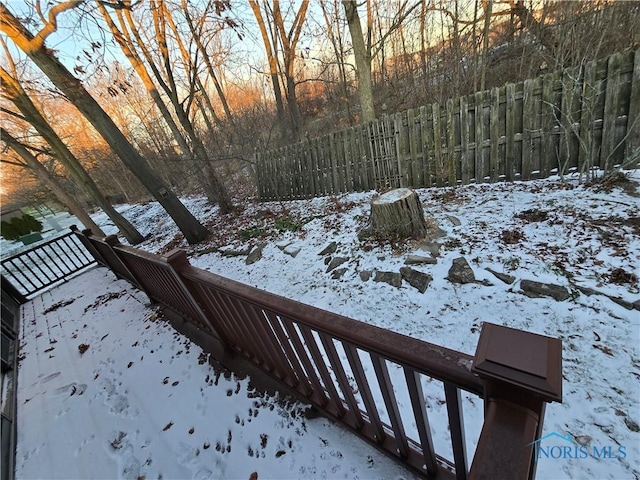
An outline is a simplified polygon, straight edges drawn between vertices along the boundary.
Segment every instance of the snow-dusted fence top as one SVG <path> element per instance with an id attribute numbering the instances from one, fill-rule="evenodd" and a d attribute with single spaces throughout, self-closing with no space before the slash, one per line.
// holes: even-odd
<path id="1" fill-rule="evenodd" d="M 94 256 L 85 248 L 79 238 L 71 232 L 39 244 L 17 254 L 1 260 L 0 271 L 18 290 L 23 296 L 32 297 L 96 263 Z"/>
<path id="2" fill-rule="evenodd" d="M 534 445 L 541 434 L 546 402 L 561 401 L 561 340 L 490 324 L 484 325 L 475 357 L 392 332 L 263 291 L 191 266 L 184 251 L 177 249 L 161 256 L 119 244 L 115 236 L 100 238 L 75 230 L 78 237 L 96 256 L 96 260 L 121 277 L 132 281 L 152 299 L 168 307 L 223 344 L 226 349 L 242 356 L 266 372 L 284 387 L 296 392 L 323 412 L 389 455 L 427 478 L 512 480 L 533 478 L 535 471 Z M 452 456 L 435 451 L 425 397 L 424 385 L 434 379 L 441 382 L 445 400 Z M 471 467 L 468 463 L 461 397 L 462 390 L 484 399 L 485 418 Z M 398 399 L 399 391 L 405 392 L 409 408 L 402 408 Z"/>
<path id="3" fill-rule="evenodd" d="M 256 154 L 256 175 L 260 200 L 299 199 L 354 191 L 383 190 L 400 187 L 426 187 L 543 178 L 576 170 L 586 172 L 593 168 L 608 169 L 629 160 L 628 168 L 636 168 L 640 146 L 640 50 L 617 54 L 576 67 L 454 99 L 382 117 L 370 123 L 284 147 Z"/>

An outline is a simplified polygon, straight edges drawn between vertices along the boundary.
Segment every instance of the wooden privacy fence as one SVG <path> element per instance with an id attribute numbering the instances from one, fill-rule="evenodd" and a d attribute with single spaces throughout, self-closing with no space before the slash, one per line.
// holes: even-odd
<path id="1" fill-rule="evenodd" d="M 586 172 L 596 168 L 608 170 L 628 159 L 636 158 L 629 167 L 637 167 L 640 144 L 640 50 L 617 54 L 573 68 L 447 101 L 444 105 L 434 104 L 383 117 L 375 121 L 332 134 L 269 151 L 256 153 L 256 174 L 260 200 L 298 199 L 354 191 L 382 190 L 399 187 L 424 187 L 543 178 L 572 171 Z"/>
<path id="2" fill-rule="evenodd" d="M 95 256 L 89 253 L 74 233 L 70 232 L 63 235 L 37 245 L 0 261 L 0 271 L 18 290 L 24 296 L 31 297 L 77 273 L 96 263 Z"/>
<path id="3" fill-rule="evenodd" d="M 283 385 L 296 392 L 323 412 L 389 455 L 427 478 L 531 479 L 535 472 L 534 442 L 541 436 L 545 402 L 561 400 L 561 345 L 559 340 L 485 323 L 475 357 L 421 341 L 274 295 L 191 266 L 184 251 L 178 249 L 160 256 L 119 244 L 115 236 L 100 238 L 74 229 L 80 241 L 95 255 L 98 262 L 145 291 L 150 298 L 173 310 L 204 332 L 218 339 L 226 349 L 247 359 Z M 446 405 L 452 452 L 452 459 L 435 450 L 423 385 L 432 378 L 441 382 Z M 471 468 L 467 457 L 461 396 L 464 390 L 485 400 L 485 419 Z M 396 392 L 407 391 L 409 407 L 401 408 Z"/>

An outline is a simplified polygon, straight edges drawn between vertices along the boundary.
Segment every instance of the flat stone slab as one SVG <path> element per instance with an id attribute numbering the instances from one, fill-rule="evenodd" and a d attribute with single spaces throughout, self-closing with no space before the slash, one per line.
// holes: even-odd
<path id="1" fill-rule="evenodd" d="M 330 244 L 326 246 L 323 250 L 318 253 L 318 255 L 322 256 L 326 255 L 330 255 L 336 252 L 337 250 L 337 246 L 338 246 L 336 242 L 331 242 Z"/>
<path id="2" fill-rule="evenodd" d="M 571 294 L 569 290 L 562 286 L 553 284 L 549 284 L 528 280 L 521 280 L 520 285 L 521 289 L 526 293 L 530 293 L 536 295 L 549 297 L 553 298 L 557 301 L 563 301 L 571 297 Z"/>
<path id="3" fill-rule="evenodd" d="M 389 284 L 399 289 L 402 285 L 402 276 L 400 273 L 396 272 L 380 271 L 376 271 L 374 279 L 375 282 L 384 282 Z"/>
<path id="4" fill-rule="evenodd" d="M 336 257 L 332 258 L 328 265 L 326 272 L 328 273 L 349 260 L 349 258 L 345 257 Z"/>
<path id="5" fill-rule="evenodd" d="M 331 278 L 336 280 L 341 278 L 346 272 L 349 269 L 345 267 L 342 268 L 339 268 L 335 270 L 331 273 Z"/>
<path id="6" fill-rule="evenodd" d="M 425 292 L 429 284 L 434 278 L 430 275 L 408 267 L 401 267 L 400 272 L 402 276 L 409 284 L 415 288 L 421 293 Z"/>
<path id="7" fill-rule="evenodd" d="M 516 279 L 514 276 L 498 272 L 488 267 L 484 269 L 488 271 L 491 273 L 497 278 L 509 285 L 514 283 Z"/>
<path id="8" fill-rule="evenodd" d="M 461 221 L 457 218 L 453 216 L 447 215 L 446 219 L 447 218 L 454 226 L 459 226 L 461 225 Z"/>
<path id="9" fill-rule="evenodd" d="M 283 253 L 284 253 L 294 258 L 299 254 L 301 250 L 301 246 L 292 245 L 288 245 L 283 249 Z"/>
<path id="10" fill-rule="evenodd" d="M 408 255 L 405 260 L 405 265 L 409 265 L 432 264 L 437 264 L 437 259 L 433 257 L 429 257 L 417 255 Z"/>
<path id="11" fill-rule="evenodd" d="M 424 241 L 419 244 L 417 248 L 420 250 L 429 252 L 430 253 L 432 257 L 438 257 L 441 246 L 441 244 L 435 242 L 425 241 Z"/>

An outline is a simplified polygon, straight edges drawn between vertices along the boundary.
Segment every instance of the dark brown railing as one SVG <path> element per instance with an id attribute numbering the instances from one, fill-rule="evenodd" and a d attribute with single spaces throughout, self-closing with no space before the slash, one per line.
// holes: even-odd
<path id="1" fill-rule="evenodd" d="M 99 262 L 145 291 L 150 298 L 175 311 L 202 330 L 216 337 L 227 349 L 244 357 L 290 389 L 294 390 L 322 411 L 397 460 L 428 478 L 517 479 L 534 478 L 535 466 L 532 443 L 540 436 L 546 401 L 561 401 L 561 346 L 559 340 L 485 323 L 475 357 L 451 350 L 360 322 L 263 291 L 191 266 L 184 251 L 177 249 L 160 256 L 119 244 L 114 236 L 100 238 L 74 230 L 80 240 Z M 446 458 L 434 450 L 422 381 L 426 377 L 440 380 L 443 385 L 453 454 L 453 458 Z M 469 392 L 485 400 L 485 420 L 470 471 L 467 459 L 461 400 L 461 391 Z M 411 404 L 411 411 L 401 410 L 395 392 L 406 388 Z M 390 375 L 389 365 L 401 368 L 403 375 L 399 379 Z M 417 432 L 414 439 L 406 430 L 414 425 Z M 372 364 L 373 372 L 365 370 Z"/>
<path id="2" fill-rule="evenodd" d="M 94 256 L 84 247 L 82 242 L 72 231 L 71 232 L 34 246 L 17 254 L 1 260 L 1 272 L 18 290 L 23 296 L 32 297 L 44 290 L 62 281 L 96 263 Z"/>

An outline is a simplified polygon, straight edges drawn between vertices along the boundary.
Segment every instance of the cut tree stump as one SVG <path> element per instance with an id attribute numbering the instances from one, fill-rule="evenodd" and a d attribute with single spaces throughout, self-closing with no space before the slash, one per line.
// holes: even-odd
<path id="1" fill-rule="evenodd" d="M 409 237 L 417 239 L 423 238 L 427 232 L 423 209 L 417 194 L 413 190 L 406 188 L 398 188 L 382 194 L 371 202 L 371 215 L 368 233 L 377 238 L 396 240 L 401 240 Z"/>

